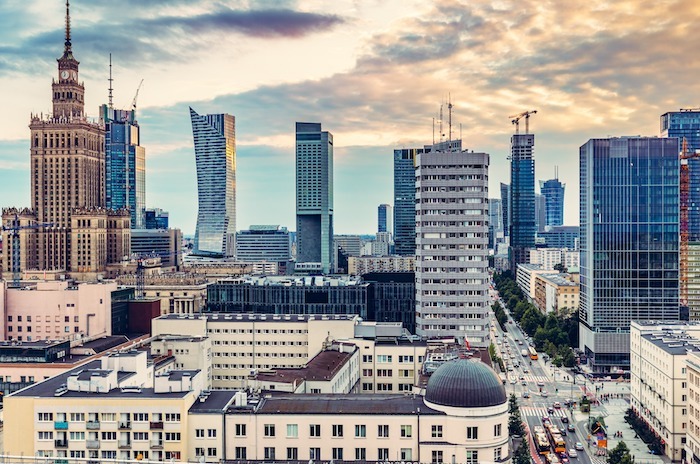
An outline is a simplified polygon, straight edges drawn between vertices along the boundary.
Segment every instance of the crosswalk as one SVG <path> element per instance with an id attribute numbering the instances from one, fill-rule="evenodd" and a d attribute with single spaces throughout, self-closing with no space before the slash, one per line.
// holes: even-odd
<path id="1" fill-rule="evenodd" d="M 542 417 L 547 416 L 552 417 L 565 417 L 566 415 L 564 408 L 558 409 L 554 409 L 554 413 L 548 413 L 548 406 L 521 406 L 520 409 L 522 415 L 530 417 Z"/>
<path id="2" fill-rule="evenodd" d="M 547 384 L 547 382 L 551 382 L 551 379 L 549 379 L 545 376 L 541 376 L 530 374 L 523 374 L 522 377 L 528 382 L 541 382 Z M 509 373 L 509 378 L 514 377 L 520 382 L 520 375 L 515 376 L 513 373 Z"/>

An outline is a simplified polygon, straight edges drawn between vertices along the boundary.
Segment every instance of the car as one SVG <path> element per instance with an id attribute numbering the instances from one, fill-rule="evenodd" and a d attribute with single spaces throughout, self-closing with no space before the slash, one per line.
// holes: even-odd
<path id="1" fill-rule="evenodd" d="M 567 427 L 567 430 L 570 432 L 575 432 L 575 426 L 573 424 L 569 423 Z"/>
<path id="2" fill-rule="evenodd" d="M 574 449 L 569 449 L 568 452 L 568 456 L 571 458 L 577 458 L 578 456 L 578 452 Z"/>
<path id="3" fill-rule="evenodd" d="M 523 370 L 524 373 L 529 373 L 529 369 L 526 367 L 524 367 Z"/>
<path id="4" fill-rule="evenodd" d="M 522 393 L 522 397 L 525 398 L 530 398 L 530 393 L 527 391 L 523 391 Z"/>
<path id="5" fill-rule="evenodd" d="M 510 384 L 516 384 L 517 381 L 516 380 L 514 377 L 511 377 L 510 380 Z"/>
<path id="6" fill-rule="evenodd" d="M 547 416 L 543 416 L 541 420 L 543 424 L 550 421 L 550 418 Z"/>
<path id="7" fill-rule="evenodd" d="M 564 416 L 561 419 L 562 423 L 568 423 L 569 421 L 568 417 Z"/>
<path id="8" fill-rule="evenodd" d="M 553 407 L 556 409 L 560 409 L 561 407 L 561 403 L 557 401 L 553 403 Z"/>
<path id="9" fill-rule="evenodd" d="M 523 345 L 523 342 L 520 340 L 519 339 L 517 343 L 520 345 Z"/>
<path id="10" fill-rule="evenodd" d="M 567 432 L 565 428 L 561 428 L 560 430 L 559 428 L 559 431 L 562 437 L 563 436 L 567 436 Z"/>
<path id="11" fill-rule="evenodd" d="M 527 381 L 523 380 L 521 382 L 522 387 L 523 386 L 527 386 Z"/>
<path id="12" fill-rule="evenodd" d="M 525 379 L 524 375 L 520 375 L 519 379 L 521 380 L 525 380 Z"/>
<path id="13" fill-rule="evenodd" d="M 509 372 L 513 372 L 513 370 L 514 370 L 512 366 L 509 366 L 508 369 Z"/>
<path id="14" fill-rule="evenodd" d="M 541 396 L 544 397 L 548 397 L 548 392 L 546 390 L 542 390 L 541 392 Z"/>
<path id="15" fill-rule="evenodd" d="M 575 444 L 575 450 L 578 451 L 583 451 L 584 449 L 583 443 L 577 442 Z"/>
<path id="16" fill-rule="evenodd" d="M 566 452 L 562 452 L 558 454 L 559 458 L 562 463 L 567 463 L 570 461 Z"/>
<path id="17" fill-rule="evenodd" d="M 554 412 L 554 408 L 550 407 L 549 406 L 547 410 L 549 414 L 553 414 Z"/>
<path id="18" fill-rule="evenodd" d="M 544 386 L 544 382 L 542 381 L 538 381 L 537 384 L 539 387 L 543 387 Z"/>

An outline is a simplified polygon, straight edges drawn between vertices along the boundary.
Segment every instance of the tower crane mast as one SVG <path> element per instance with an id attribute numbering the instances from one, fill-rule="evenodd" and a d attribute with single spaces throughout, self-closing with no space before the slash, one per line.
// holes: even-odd
<path id="1" fill-rule="evenodd" d="M 525 134 L 529 134 L 529 120 L 530 116 L 537 113 L 537 110 L 532 110 L 530 111 L 525 111 L 518 114 L 509 116 L 511 120 L 512 124 L 516 125 L 516 135 L 519 135 L 519 123 L 520 119 L 525 118 Z"/>
<path id="2" fill-rule="evenodd" d="M 680 253 L 679 268 L 680 274 L 680 303 L 682 307 L 688 307 L 689 297 L 688 281 L 689 269 L 689 222 L 690 184 L 689 159 L 700 157 L 700 153 L 696 152 L 691 152 L 688 146 L 687 140 L 684 136 L 682 143 L 682 148 L 680 154 Z"/>

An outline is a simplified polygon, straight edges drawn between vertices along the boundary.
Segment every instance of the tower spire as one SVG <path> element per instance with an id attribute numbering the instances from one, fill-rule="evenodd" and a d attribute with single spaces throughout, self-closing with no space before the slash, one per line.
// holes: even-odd
<path id="1" fill-rule="evenodd" d="M 113 109 L 113 91 L 112 84 L 113 80 L 112 75 L 112 56 L 110 52 L 109 57 L 109 90 L 108 88 L 109 93 L 108 95 L 109 109 Z"/>
<path id="2" fill-rule="evenodd" d="M 66 10 L 65 29 L 66 27 L 65 36 L 65 51 L 67 52 L 71 50 L 71 46 L 70 23 L 70 17 L 69 4 L 69 0 L 66 0 Z"/>

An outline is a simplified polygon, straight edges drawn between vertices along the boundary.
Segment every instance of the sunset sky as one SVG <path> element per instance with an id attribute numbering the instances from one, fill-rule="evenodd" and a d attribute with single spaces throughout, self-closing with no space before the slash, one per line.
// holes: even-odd
<path id="1" fill-rule="evenodd" d="M 529 0 L 366 0 L 300 1 L 154 0 L 72 0 L 71 5 L 73 50 L 86 85 L 86 111 L 95 118 L 100 104 L 107 102 L 108 55 L 112 52 L 115 106 L 127 109 L 142 78 L 137 111 L 147 158 L 147 206 L 169 210 L 171 225 L 193 235 L 197 211 L 195 164 L 188 105 L 201 114 L 226 112 L 236 116 L 237 146 L 237 227 L 244 230 L 251 224 L 279 224 L 295 229 L 294 166 L 294 121 L 320 122 L 335 135 L 335 233 L 374 233 L 379 203 L 393 203 L 393 149 L 425 145 L 432 141 L 432 120 L 449 94 L 454 105 L 454 139 L 461 133 L 466 149 L 491 153 L 490 197 L 499 197 L 498 182 L 508 182 L 509 168 L 507 157 L 513 127 L 508 116 L 526 110 L 539 110 L 530 123 L 536 137 L 536 180 L 553 178 L 555 164 L 566 187 L 565 224 L 578 225 L 578 147 L 590 138 L 626 135 L 659 135 L 659 116 L 664 112 L 700 106 L 700 34 L 700 3 L 696 0 L 617 1 Z M 65 6 L 63 0 L 0 0 L 0 89 L 4 110 L 0 114 L 0 206 L 29 206 L 29 113 L 50 112 L 51 80 L 56 74 L 56 59 L 62 54 Z"/>

